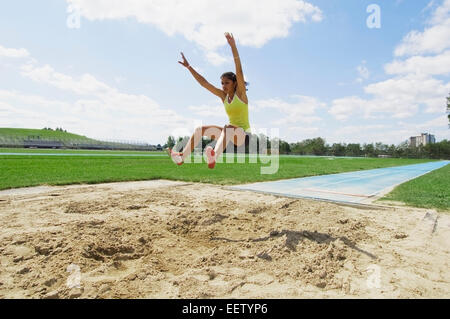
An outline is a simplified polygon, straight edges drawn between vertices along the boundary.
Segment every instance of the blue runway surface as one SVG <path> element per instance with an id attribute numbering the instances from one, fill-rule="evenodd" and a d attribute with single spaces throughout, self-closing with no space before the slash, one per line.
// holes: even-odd
<path id="1" fill-rule="evenodd" d="M 291 197 L 310 198 L 330 201 L 359 204 L 370 202 L 372 198 L 384 190 L 405 182 L 447 165 L 450 161 L 439 161 L 426 163 L 368 170 L 335 174 L 292 179 L 269 182 L 263 182 L 230 187 L 232 189 L 253 191 Z"/>

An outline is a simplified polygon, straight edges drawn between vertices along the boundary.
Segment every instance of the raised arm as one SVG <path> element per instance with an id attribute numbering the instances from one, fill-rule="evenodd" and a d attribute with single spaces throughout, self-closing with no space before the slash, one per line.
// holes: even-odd
<path id="1" fill-rule="evenodd" d="M 183 61 L 178 61 L 178 62 L 189 70 L 192 75 L 202 87 L 206 88 L 209 91 L 220 98 L 221 98 L 222 102 L 225 99 L 226 95 L 224 91 L 216 87 L 211 84 L 202 76 L 192 68 L 186 59 L 183 53 L 181 52 L 182 57 Z"/>
<path id="2" fill-rule="evenodd" d="M 236 71 L 237 86 L 237 90 L 236 90 L 239 94 L 241 98 L 243 98 L 244 102 L 247 102 L 246 90 L 244 77 L 242 69 L 242 67 L 239 55 L 233 35 L 229 33 L 225 33 L 225 36 L 232 50 L 233 55 L 235 63 Z"/>

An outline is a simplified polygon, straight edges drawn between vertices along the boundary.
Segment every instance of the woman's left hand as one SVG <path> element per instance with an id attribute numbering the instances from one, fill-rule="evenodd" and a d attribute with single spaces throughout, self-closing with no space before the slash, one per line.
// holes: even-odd
<path id="1" fill-rule="evenodd" d="M 230 33 L 226 32 L 225 35 L 226 38 L 230 46 L 235 46 L 235 41 L 233 35 Z"/>

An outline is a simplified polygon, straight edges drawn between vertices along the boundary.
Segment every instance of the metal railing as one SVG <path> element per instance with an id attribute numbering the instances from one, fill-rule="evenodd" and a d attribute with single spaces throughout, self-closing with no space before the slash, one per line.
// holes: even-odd
<path id="1" fill-rule="evenodd" d="M 86 149 L 109 150 L 128 150 L 151 151 L 157 150 L 156 146 L 148 144 L 136 142 L 114 141 L 104 141 L 90 140 L 56 139 L 34 138 L 24 138 L 12 136 L 0 136 L 0 147 L 5 148 L 40 148 L 63 149 Z"/>

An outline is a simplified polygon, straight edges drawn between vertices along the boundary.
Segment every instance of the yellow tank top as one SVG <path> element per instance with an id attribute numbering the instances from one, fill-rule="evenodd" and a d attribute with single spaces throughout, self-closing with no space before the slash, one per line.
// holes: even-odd
<path id="1" fill-rule="evenodd" d="M 225 110 L 229 118 L 230 124 L 241 127 L 247 132 L 250 133 L 251 131 L 248 118 L 248 105 L 243 102 L 239 98 L 235 92 L 232 102 L 228 104 L 228 93 L 224 101 Z"/>

